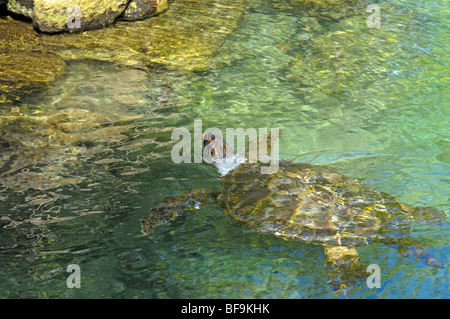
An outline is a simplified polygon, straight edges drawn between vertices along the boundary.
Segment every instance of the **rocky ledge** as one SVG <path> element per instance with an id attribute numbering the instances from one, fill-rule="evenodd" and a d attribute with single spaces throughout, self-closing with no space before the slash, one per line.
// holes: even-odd
<path id="1" fill-rule="evenodd" d="M 32 20 L 34 27 L 42 32 L 50 33 L 65 32 L 77 32 L 101 28 L 112 24 L 118 19 L 133 21 L 143 19 L 154 16 L 166 11 L 169 7 L 169 0 L 76 0 L 72 1 L 48 0 L 6 0 L 7 9 L 11 12 L 26 17 Z"/>

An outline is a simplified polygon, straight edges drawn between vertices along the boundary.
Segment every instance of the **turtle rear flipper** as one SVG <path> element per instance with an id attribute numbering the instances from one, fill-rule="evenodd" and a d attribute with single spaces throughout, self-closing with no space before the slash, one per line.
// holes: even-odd
<path id="1" fill-rule="evenodd" d="M 395 243 L 394 245 L 403 256 L 414 259 L 419 260 L 427 265 L 431 267 L 440 268 L 445 268 L 445 263 L 441 261 L 436 258 L 427 250 L 419 243 L 409 238 L 404 238 Z"/>
<path id="2" fill-rule="evenodd" d="M 216 198 L 217 194 L 213 192 L 207 192 L 199 190 L 192 190 L 185 194 L 172 197 L 166 200 L 166 203 L 160 206 L 153 207 L 149 216 L 141 220 L 141 231 L 145 234 L 153 232 L 155 228 L 163 224 L 172 220 L 187 211 L 195 210 L 200 208 L 202 202 L 206 202 Z"/>
<path id="3" fill-rule="evenodd" d="M 327 260 L 328 280 L 330 286 L 334 291 L 343 293 L 347 297 L 350 290 L 358 280 L 369 277 L 369 274 L 366 269 L 361 263 L 357 252 L 354 247 L 340 246 L 325 246 L 325 252 Z"/>

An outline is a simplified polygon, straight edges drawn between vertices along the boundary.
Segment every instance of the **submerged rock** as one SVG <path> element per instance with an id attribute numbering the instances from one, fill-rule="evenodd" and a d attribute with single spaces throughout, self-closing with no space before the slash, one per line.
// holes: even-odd
<path id="1" fill-rule="evenodd" d="M 0 104 L 9 103 L 13 101 L 19 101 L 24 97 L 36 93 L 42 92 L 49 87 L 54 80 L 65 72 L 66 68 L 66 64 L 62 58 L 56 54 L 41 52 L 39 42 L 32 29 L 23 22 L 11 20 L 0 20 L 0 83 Z"/>
<path id="2" fill-rule="evenodd" d="M 161 13 L 166 11 L 169 7 L 169 0 L 131 0 L 128 5 L 124 12 L 123 12 L 119 18 L 123 20 L 132 21 L 143 19 L 154 16 Z"/>
<path id="3" fill-rule="evenodd" d="M 0 116 L 0 136 L 3 141 L 23 147 L 35 147 L 54 146 L 83 141 L 95 141 L 103 138 L 104 136 L 101 131 L 101 125 L 112 121 L 102 114 L 91 112 L 87 110 L 79 109 L 64 109 L 66 110 L 55 111 L 45 115 L 29 115 L 11 112 L 7 115 Z M 110 127 L 108 132 L 113 135 Z M 118 131 L 124 131 L 123 127 Z"/>
<path id="4" fill-rule="evenodd" d="M 26 51 L 36 51 L 41 49 L 40 45 L 39 40 L 36 33 L 30 25 L 24 22 L 14 20 L 10 19 L 0 19 L 0 51 L 9 51 L 13 50 Z"/>
<path id="5" fill-rule="evenodd" d="M 87 173 L 68 170 L 65 165 L 78 162 L 82 158 L 86 159 L 111 150 L 101 144 L 125 138 L 120 134 L 129 129 L 128 125 L 107 125 L 112 120 L 103 114 L 80 109 L 68 109 L 51 112 L 47 114 L 27 115 L 17 110 L 12 110 L 6 115 L 0 115 L 0 151 L 2 155 L 0 159 L 0 168 L 4 170 L 0 183 L 1 188 L 14 192 L 19 193 L 32 189 L 44 190 L 55 189 L 64 184 L 79 184 L 85 177 L 78 175 Z M 5 200 L 10 194 L 2 192 L 0 199 Z M 125 122 L 128 118 L 122 118 Z"/>
<path id="6" fill-rule="evenodd" d="M 5 169 L 5 165 L 10 165 L 12 171 L 20 172 L 20 167 L 29 167 L 29 165 L 46 165 L 47 169 L 56 172 L 61 171 L 65 163 L 76 162 L 82 159 L 86 160 L 100 153 L 107 153 L 111 151 L 107 144 L 121 142 L 126 136 L 122 134 L 130 129 L 130 122 L 135 119 L 126 116 L 116 117 L 107 116 L 103 114 L 81 109 L 67 109 L 34 115 L 27 115 L 13 109 L 6 115 L 0 115 L 0 150 L 3 155 L 0 159 L 0 168 Z M 8 175 L 16 181 L 21 182 L 23 176 L 17 176 L 8 174 L 3 174 L 1 186 L 14 189 L 13 185 L 4 185 Z M 59 181 L 49 177 L 49 186 L 56 187 Z M 114 122 L 121 121 L 119 125 Z M 68 172 L 67 176 L 72 176 Z"/>
<path id="7" fill-rule="evenodd" d="M 190 70 L 204 70 L 208 68 L 213 57 L 220 48 L 225 40 L 227 35 L 237 27 L 244 10 L 245 0 L 186 0 L 173 2 L 169 11 L 154 18 L 135 22 L 118 21 L 113 27 L 72 34 L 41 35 L 40 39 L 43 47 L 62 56 L 66 60 L 91 59 L 112 62 L 123 65 L 143 68 L 154 65 L 163 65 Z"/>
<path id="8" fill-rule="evenodd" d="M 364 12 L 364 7 L 369 2 L 366 0 L 291 0 L 292 5 L 298 5 L 303 6 L 306 11 L 308 15 L 317 17 L 321 19 L 328 20 L 338 20 L 360 13 Z"/>
<path id="9" fill-rule="evenodd" d="M 89 174 L 90 160 L 95 158 L 100 166 L 110 167 L 116 161 L 111 158 L 115 150 L 124 147 L 127 152 L 134 152 L 144 145 L 151 145 L 149 153 L 156 157 L 159 153 L 158 146 L 154 140 L 159 133 L 155 133 L 158 129 L 152 129 L 151 138 L 136 138 L 141 125 L 147 126 L 156 121 L 157 114 L 152 113 L 159 105 L 157 101 L 149 100 L 149 95 L 154 96 L 152 86 L 163 79 L 146 79 L 155 75 L 146 71 L 133 69 L 125 69 L 115 65 L 93 61 L 84 61 L 67 64 L 67 75 L 62 78 L 48 91 L 40 97 L 39 101 L 29 100 L 17 106 L 3 105 L 0 109 L 0 169 L 2 173 L 0 180 L 0 200 L 15 192 L 21 192 L 30 189 L 48 189 L 61 187 L 62 184 L 76 184 L 80 179 Z M 120 166 L 127 172 L 133 168 L 133 164 Z M 80 165 L 81 169 L 74 169 L 73 165 Z M 140 121 L 146 117 L 145 124 Z M 95 176 L 100 174 L 96 168 Z M 168 129 L 164 126 L 161 131 Z"/>
<path id="10" fill-rule="evenodd" d="M 377 96 L 381 87 L 387 86 L 383 93 L 395 92 L 395 86 L 400 85 L 401 75 L 412 66 L 411 57 L 417 56 L 415 46 L 410 44 L 419 42 L 426 47 L 427 38 L 423 38 L 419 40 L 414 39 L 417 32 L 415 28 L 419 27 L 420 19 L 405 6 L 396 5 L 392 7 L 385 7 L 383 13 L 383 23 L 381 28 L 369 28 L 366 23 L 367 16 L 353 16 L 329 25 L 327 32 L 307 32 L 308 24 L 300 36 L 301 49 L 296 56 L 296 60 L 287 70 L 287 78 L 303 96 L 306 103 L 322 102 L 331 105 L 336 101 L 342 99 L 352 101 L 364 100 L 369 96 Z M 406 25 L 410 32 L 404 31 Z"/>
<path id="11" fill-rule="evenodd" d="M 96 60 L 110 62 L 118 65 L 142 68 L 158 65 L 183 69 L 187 71 L 208 69 L 214 56 L 223 44 L 228 34 L 236 28 L 243 13 L 245 0 L 186 0 L 173 3 L 171 11 L 152 19 L 133 22 L 120 21 L 113 27 L 78 33 L 38 34 L 31 25 L 25 22 L 9 19 L 0 20 L 0 63 L 3 67 L 0 71 L 0 103 L 10 103 L 14 101 L 21 101 L 23 97 L 33 93 L 42 91 L 65 70 L 65 61 L 76 60 Z M 9 5 L 16 5 L 26 11 L 23 4 L 30 2 L 10 1 Z M 157 3 L 160 11 L 167 7 L 168 2 L 163 0 Z"/>
<path id="12" fill-rule="evenodd" d="M 10 51 L 0 52 L 0 64 L 2 67 L 0 70 L 0 102 L 16 101 L 20 100 L 22 96 L 28 95 L 40 92 L 44 89 L 49 87 L 50 83 L 54 81 L 59 75 L 63 74 L 66 68 L 66 64 L 58 55 L 38 52 Z"/>

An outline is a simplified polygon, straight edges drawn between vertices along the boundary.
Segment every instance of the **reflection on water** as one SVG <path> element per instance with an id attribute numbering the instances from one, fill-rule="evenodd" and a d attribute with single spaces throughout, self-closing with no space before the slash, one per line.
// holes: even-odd
<path id="1" fill-rule="evenodd" d="M 0 263 L 1 297 L 246 298 L 322 298 L 335 297 L 326 282 L 325 259 L 322 248 L 256 234 L 224 214 L 219 206 L 211 204 L 162 226 L 151 236 L 141 235 L 139 220 L 164 199 L 192 188 L 219 189 L 218 174 L 213 167 L 203 164 L 175 164 L 170 160 L 171 132 L 177 127 L 193 128 L 194 119 L 203 119 L 203 127 L 281 128 L 280 155 L 283 159 L 305 161 L 334 166 L 339 172 L 360 178 L 410 204 L 426 204 L 449 212 L 449 162 L 447 74 L 443 67 L 448 59 L 445 40 L 447 8 L 414 3 L 393 2 L 386 10 L 385 32 L 391 32 L 390 39 L 380 44 L 367 44 L 364 40 L 373 32 L 355 23 L 356 18 L 340 22 L 321 22 L 304 18 L 297 6 L 264 1 L 251 0 L 239 28 L 229 36 L 212 63 L 216 68 L 206 72 L 196 73 L 159 67 L 147 70 L 122 68 L 105 62 L 69 61 L 67 75 L 59 80 L 46 95 L 26 100 L 21 105 L 2 110 L 2 131 L 0 149 Z M 437 298 L 448 297 L 448 269 L 432 269 L 403 257 L 390 247 L 376 244 L 359 249 L 362 263 L 381 265 L 382 288 L 369 290 L 363 283 L 352 291 L 352 297 L 412 297 Z M 385 66 L 379 58 L 386 60 L 387 70 L 367 79 L 365 73 L 344 76 L 338 91 L 327 76 L 322 76 L 319 64 L 310 70 L 314 75 L 313 84 L 296 82 L 299 61 L 313 62 L 309 54 L 336 49 L 329 35 L 334 33 L 343 49 L 332 53 L 344 61 L 332 60 L 337 71 L 349 72 L 345 58 L 366 66 Z M 448 262 L 450 229 L 447 223 L 436 225 L 417 225 L 412 236 L 423 241 L 435 256 Z M 68 289 L 66 266 L 75 263 L 81 266 L 81 289 Z M 363 49 L 375 46 L 380 53 L 373 65 Z M 351 49 L 352 40 L 360 50 Z"/>

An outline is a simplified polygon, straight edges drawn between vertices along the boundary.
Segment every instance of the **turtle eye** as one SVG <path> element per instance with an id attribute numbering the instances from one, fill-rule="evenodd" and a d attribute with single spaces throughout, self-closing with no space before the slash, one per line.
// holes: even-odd
<path id="1" fill-rule="evenodd" d="M 211 151 L 211 156 L 215 157 L 213 156 L 215 156 L 215 151 L 213 148 Z"/>

